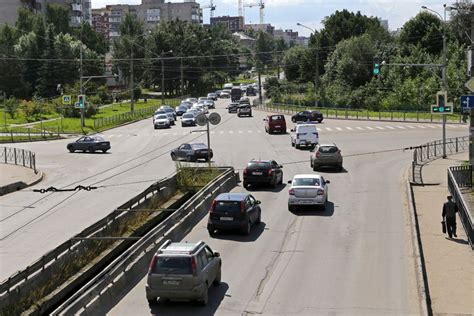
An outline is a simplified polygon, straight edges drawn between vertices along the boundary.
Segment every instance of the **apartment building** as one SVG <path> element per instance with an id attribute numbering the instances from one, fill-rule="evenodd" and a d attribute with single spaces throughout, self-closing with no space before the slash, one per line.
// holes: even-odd
<path id="1" fill-rule="evenodd" d="M 240 16 L 221 16 L 219 17 L 211 17 L 210 19 L 210 23 L 211 27 L 221 24 L 227 27 L 231 32 L 231 33 L 242 32 L 244 29 L 244 17 Z"/>
<path id="2" fill-rule="evenodd" d="M 109 12 L 104 8 L 102 9 L 92 9 L 92 25 L 95 30 L 100 33 L 103 34 L 106 39 L 109 40 Z"/>

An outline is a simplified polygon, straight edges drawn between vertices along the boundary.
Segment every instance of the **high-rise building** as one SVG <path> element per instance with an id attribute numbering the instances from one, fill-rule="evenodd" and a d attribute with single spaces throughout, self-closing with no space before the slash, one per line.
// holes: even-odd
<path id="1" fill-rule="evenodd" d="M 389 31 L 389 27 L 388 20 L 379 18 L 379 20 L 378 18 L 380 24 L 385 30 Z"/>
<path id="2" fill-rule="evenodd" d="M 104 9 L 92 9 L 91 14 L 92 12 L 92 25 L 95 30 L 100 33 L 103 34 L 106 39 L 109 40 L 109 11 L 108 11 Z"/>
<path id="3" fill-rule="evenodd" d="M 244 31 L 244 17 L 240 16 L 221 16 L 219 17 L 211 17 L 210 19 L 210 23 L 211 27 L 216 25 L 221 24 L 225 25 L 232 33 Z"/>
<path id="4" fill-rule="evenodd" d="M 273 35 L 275 27 L 270 24 L 266 23 L 268 24 L 245 24 L 244 29 L 247 30 L 252 29 L 256 31 L 262 31 L 267 33 L 271 35 Z"/>

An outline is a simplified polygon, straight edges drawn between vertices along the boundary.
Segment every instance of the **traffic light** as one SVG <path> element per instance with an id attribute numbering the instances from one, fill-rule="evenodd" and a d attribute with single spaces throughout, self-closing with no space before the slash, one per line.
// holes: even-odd
<path id="1" fill-rule="evenodd" d="M 440 114 L 453 113 L 453 105 L 451 102 L 447 102 L 447 92 L 445 91 L 438 91 L 436 95 L 436 104 L 431 106 L 431 113 L 436 114 Z"/>
<path id="2" fill-rule="evenodd" d="M 85 95 L 78 95 L 78 107 L 80 108 L 84 108 L 85 106 L 86 100 Z"/>
<path id="3" fill-rule="evenodd" d="M 380 58 L 376 57 L 374 57 L 373 62 L 373 75 L 375 76 L 379 76 L 380 74 Z"/>

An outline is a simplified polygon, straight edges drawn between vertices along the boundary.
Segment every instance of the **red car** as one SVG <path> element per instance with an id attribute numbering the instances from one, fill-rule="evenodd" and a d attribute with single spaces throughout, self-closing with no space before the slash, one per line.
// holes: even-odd
<path id="1" fill-rule="evenodd" d="M 264 119 L 265 123 L 265 131 L 270 134 L 277 132 L 284 133 L 287 131 L 285 118 L 284 115 L 270 115 Z"/>

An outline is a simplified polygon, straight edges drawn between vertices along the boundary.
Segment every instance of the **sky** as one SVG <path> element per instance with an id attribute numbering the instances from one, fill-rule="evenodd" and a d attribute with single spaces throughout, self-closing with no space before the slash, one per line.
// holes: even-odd
<path id="1" fill-rule="evenodd" d="M 265 23 L 270 23 L 278 29 L 292 29 L 299 32 L 301 36 L 308 36 L 312 32 L 305 28 L 295 25 L 298 22 L 316 30 L 322 29 L 322 23 L 323 19 L 338 10 L 340 11 L 344 9 L 354 12 L 360 11 L 363 15 L 378 17 L 388 20 L 389 30 L 396 30 L 404 25 L 403 24 L 422 10 L 421 6 L 426 6 L 438 12 L 443 15 L 443 3 L 452 4 L 457 0 L 343 0 L 265 0 Z M 214 4 L 216 8 L 214 16 L 221 16 L 225 15 L 238 16 L 238 0 L 213 0 Z M 103 7 L 108 4 L 140 4 L 142 0 L 91 0 L 93 9 Z M 255 7 L 247 8 L 246 6 L 244 15 L 246 24 L 259 23 L 259 8 Z M 203 12 L 205 25 L 209 23 L 209 11 L 208 9 Z M 208 5 L 211 0 L 195 0 L 203 6 Z M 259 3 L 259 0 L 244 0 L 244 4 Z M 185 0 L 164 0 L 167 2 L 182 2 Z"/>

